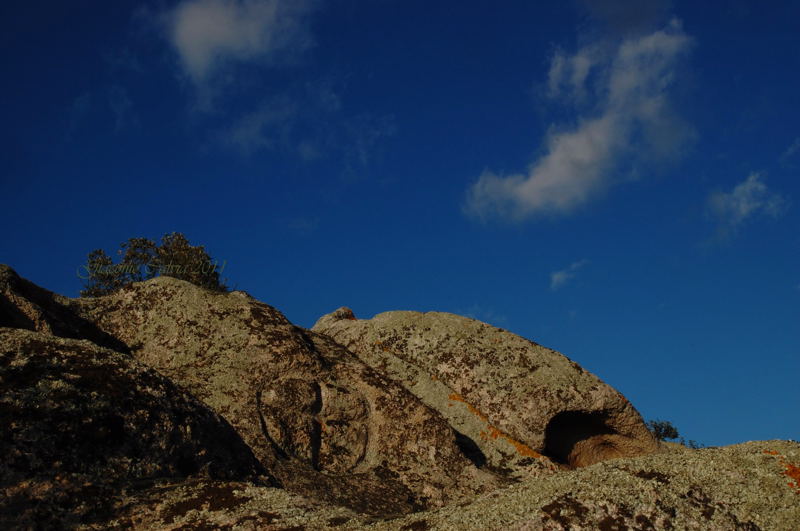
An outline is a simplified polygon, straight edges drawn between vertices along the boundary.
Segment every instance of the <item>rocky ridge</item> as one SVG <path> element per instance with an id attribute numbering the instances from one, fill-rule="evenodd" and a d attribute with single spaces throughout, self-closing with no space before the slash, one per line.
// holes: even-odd
<path id="1" fill-rule="evenodd" d="M 165 276 L 129 286 L 106 297 L 70 299 L 42 289 L 0 264 L 0 419 L 4 429 L 0 450 L 7 457 L 0 468 L 0 527 L 295 529 L 625 529 L 698 528 L 781 529 L 800 518 L 800 447 L 796 443 L 772 441 L 701 450 L 673 450 L 653 440 L 636 411 L 622 395 L 556 352 L 489 325 L 450 314 L 391 312 L 361 321 L 345 308 L 321 318 L 311 331 L 292 325 L 280 312 L 242 292 L 214 293 Z"/>

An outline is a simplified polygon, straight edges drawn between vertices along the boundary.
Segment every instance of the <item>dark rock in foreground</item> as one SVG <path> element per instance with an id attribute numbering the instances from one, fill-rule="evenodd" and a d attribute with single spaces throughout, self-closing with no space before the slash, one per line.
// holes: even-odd
<path id="1" fill-rule="evenodd" d="M 60 521 L 78 516 L 90 518 L 107 497 L 125 483 L 146 482 L 159 478 L 185 478 L 190 476 L 225 479 L 270 481 L 263 468 L 231 426 L 206 406 L 157 372 L 120 353 L 99 347 L 89 341 L 60 338 L 26 330 L 0 328 L 0 415 L 3 433 L 0 443 L 0 488 L 3 492 L 0 514 L 27 522 Z M 61 504 L 85 505 L 75 514 L 62 514 Z"/>

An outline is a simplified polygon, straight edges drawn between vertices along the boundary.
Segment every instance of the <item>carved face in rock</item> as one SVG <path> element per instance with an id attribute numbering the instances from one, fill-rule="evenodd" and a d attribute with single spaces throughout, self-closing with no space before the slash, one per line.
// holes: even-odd
<path id="1" fill-rule="evenodd" d="M 358 392 L 327 382 L 308 382 L 303 380 L 289 378 L 272 382 L 260 393 L 258 408 L 265 436 L 281 456 L 292 457 L 309 464 L 315 469 L 332 473 L 341 473 L 353 471 L 363 461 L 366 454 L 368 439 L 368 419 L 369 409 L 366 399 Z"/>

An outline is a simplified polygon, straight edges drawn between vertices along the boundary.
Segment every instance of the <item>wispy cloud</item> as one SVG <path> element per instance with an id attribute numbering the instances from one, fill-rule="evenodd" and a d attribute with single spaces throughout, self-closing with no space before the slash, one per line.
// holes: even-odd
<path id="1" fill-rule="evenodd" d="M 785 161 L 792 157 L 796 154 L 800 152 L 800 137 L 797 137 L 789 147 L 785 151 L 781 156 L 781 161 Z"/>
<path id="2" fill-rule="evenodd" d="M 548 88 L 548 96 L 552 98 L 571 96 L 577 100 L 582 101 L 588 96 L 585 85 L 590 72 L 601 60 L 603 51 L 601 47 L 593 45 L 583 48 L 574 54 L 570 55 L 561 50 L 556 51 L 551 61 L 547 82 Z"/>
<path id="3" fill-rule="evenodd" d="M 229 127 L 221 133 L 220 138 L 226 144 L 247 155 L 263 149 L 273 149 L 281 137 L 289 134 L 292 122 L 295 118 L 296 112 L 295 106 L 291 101 L 285 100 L 280 101 L 272 100 L 262 104 L 252 111 L 244 114 Z"/>
<path id="4" fill-rule="evenodd" d="M 668 0 L 649 0 L 645 2 L 638 0 L 580 0 L 579 4 L 591 18 L 603 25 L 610 31 L 619 35 L 632 35 L 652 30 L 669 12 L 672 2 Z"/>
<path id="5" fill-rule="evenodd" d="M 468 190 L 465 212 L 481 219 L 497 217 L 519 221 L 532 216 L 568 213 L 602 193 L 618 178 L 615 171 L 623 160 L 643 160 L 642 154 L 657 158 L 676 153 L 692 131 L 670 108 L 668 96 L 680 58 L 690 49 L 691 41 L 675 18 L 664 28 L 642 36 L 624 39 L 616 46 L 596 44 L 585 47 L 570 56 L 560 51 L 554 55 L 548 75 L 548 94 L 552 97 L 560 97 L 578 112 L 586 106 L 579 103 L 587 93 L 596 100 L 596 105 L 579 117 L 574 128 L 553 124 L 546 140 L 546 153 L 529 167 L 528 172 L 504 176 L 486 170 Z"/>
<path id="6" fill-rule="evenodd" d="M 753 172 L 745 180 L 734 186 L 732 190 L 715 192 L 710 195 L 708 201 L 709 210 L 716 219 L 718 224 L 718 236 L 728 236 L 732 234 L 749 219 L 761 215 L 772 217 L 777 217 L 784 211 L 788 204 L 787 200 L 779 194 L 769 190 L 762 177 L 761 173 Z"/>
<path id="7" fill-rule="evenodd" d="M 114 116 L 114 130 L 118 133 L 128 126 L 133 125 L 138 125 L 138 119 L 136 114 L 133 110 L 133 103 L 127 91 L 124 87 L 118 85 L 114 85 L 109 88 L 107 97 L 109 106 Z"/>
<path id="8" fill-rule="evenodd" d="M 316 2 L 308 0 L 184 0 L 178 4 L 168 16 L 168 28 L 170 40 L 178 54 L 185 71 L 196 84 L 204 84 L 230 64 L 245 62 L 270 63 L 282 54 L 292 54 L 307 48 L 313 43 L 304 20 Z"/>
<path id="9" fill-rule="evenodd" d="M 380 159 L 385 141 L 396 133 L 395 117 L 368 113 L 346 116 L 337 101 L 338 93 L 330 91 L 322 95 L 315 90 L 305 94 L 299 93 L 268 98 L 242 114 L 229 125 L 218 132 L 218 139 L 225 145 L 245 155 L 252 155 L 268 151 L 279 151 L 296 156 L 306 162 L 314 162 L 322 158 L 337 157 L 343 166 L 343 177 L 350 181 L 360 179 L 373 162 Z"/>
<path id="10" fill-rule="evenodd" d="M 588 264 L 588 260 L 584 259 L 573 263 L 564 269 L 552 272 L 550 276 L 550 286 L 551 290 L 556 291 L 565 285 L 575 277 L 581 268 Z"/>

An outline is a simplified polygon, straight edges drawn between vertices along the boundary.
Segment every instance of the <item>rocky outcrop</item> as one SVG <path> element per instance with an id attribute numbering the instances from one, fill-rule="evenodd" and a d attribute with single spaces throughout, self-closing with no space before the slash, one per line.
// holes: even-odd
<path id="1" fill-rule="evenodd" d="M 602 462 L 589 467 L 525 481 L 481 497 L 469 504 L 452 506 L 375 525 L 370 529 L 383 530 L 419 529 L 428 530 L 484 530 L 488 531 L 632 529 L 641 530 L 663 529 L 700 530 L 795 530 L 800 519 L 800 444 L 786 441 L 758 441 L 726 447 L 679 451 Z"/>
<path id="2" fill-rule="evenodd" d="M 656 444 L 633 408 L 620 394 L 560 354 L 483 323 L 448 314 L 392 312 L 361 321 L 345 308 L 321 318 L 312 332 L 292 325 L 279 311 L 240 292 L 211 292 L 168 277 L 129 286 L 103 298 L 68 299 L 39 288 L 0 264 L 0 529 L 32 528 L 243 529 L 650 529 L 794 529 L 800 518 L 800 444 L 775 440 L 699 450 Z"/>
<path id="3" fill-rule="evenodd" d="M 501 329 L 467 318 L 446 313 L 401 311 L 382 313 L 369 320 L 356 319 L 348 308 L 340 309 L 319 319 L 313 330 L 327 335 L 348 348 L 376 370 L 401 383 L 424 402 L 444 415 L 455 428 L 474 443 L 491 466 L 517 476 L 550 470 L 549 460 L 573 467 L 586 466 L 606 459 L 652 453 L 659 447 L 637 412 L 621 394 L 561 354 Z"/>
<path id="4" fill-rule="evenodd" d="M 27 330 L 0 328 L 0 423 L 3 431 L 0 440 L 0 500 L 0 529 L 14 527 L 2 524 L 2 517 L 13 517 L 16 524 L 43 525 L 97 514 L 103 508 L 96 505 L 124 483 L 145 482 L 158 478 L 202 477 L 235 480 L 248 480 L 269 484 L 269 478 L 250 450 L 227 422 L 200 402 L 157 372 L 120 353 L 102 348 L 86 340 L 65 339 Z M 63 504 L 70 508 L 68 515 L 62 514 Z"/>
<path id="5" fill-rule="evenodd" d="M 480 469 L 459 446 L 457 435 L 443 417 L 395 382 L 372 369 L 330 338 L 293 326 L 279 311 L 240 292 L 225 294 L 208 291 L 174 278 L 163 277 L 131 285 L 109 296 L 68 301 L 68 306 L 77 316 L 126 346 L 132 356 L 184 387 L 230 422 L 262 463 L 290 491 L 371 514 L 396 514 L 439 505 L 497 486 L 495 475 Z"/>
<path id="6" fill-rule="evenodd" d="M 181 482 L 164 483 L 141 491 L 118 494 L 114 500 L 115 511 L 114 515 L 96 525 L 97 529 L 230 529 L 255 531 L 347 528 L 364 529 L 371 519 L 342 507 L 334 507 L 290 493 L 283 489 L 266 488 L 250 483 L 191 479 Z"/>
<path id="7" fill-rule="evenodd" d="M 71 307 L 74 303 L 72 299 L 51 292 L 19 276 L 15 271 L 5 264 L 0 264 L 0 327 L 5 327 L 32 330 L 64 338 L 86 339 L 96 344 L 121 352 L 127 352 L 127 345 L 98 329 L 94 324 L 80 317 Z"/>

